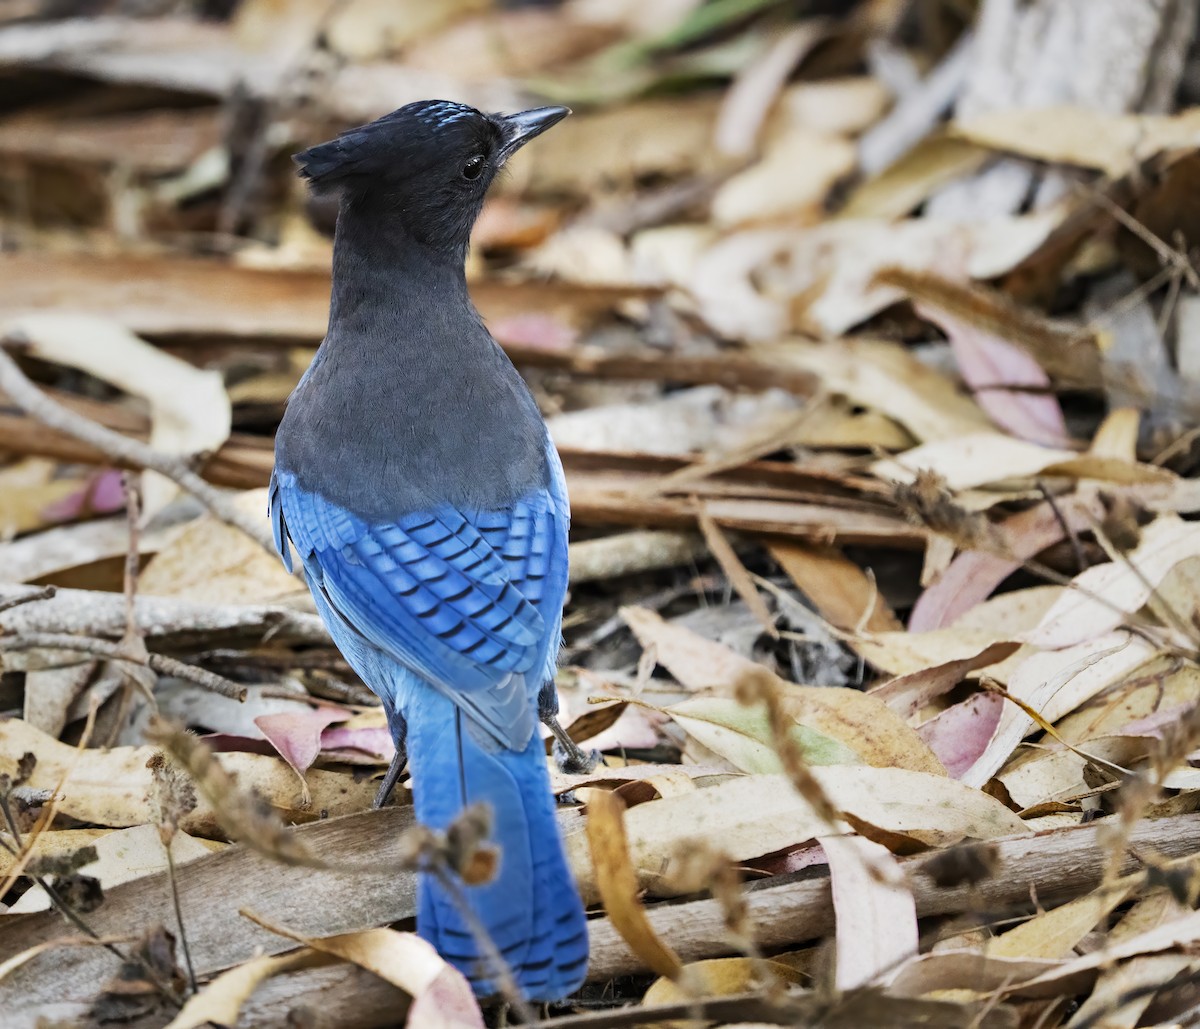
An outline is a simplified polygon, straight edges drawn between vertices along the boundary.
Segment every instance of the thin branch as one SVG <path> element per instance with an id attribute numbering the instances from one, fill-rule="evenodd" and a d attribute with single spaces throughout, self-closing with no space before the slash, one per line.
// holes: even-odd
<path id="1" fill-rule="evenodd" d="M 25 604 L 54 598 L 57 588 L 51 585 L 34 590 L 29 593 L 5 599 L 0 599 L 0 614 Z"/>
<path id="2" fill-rule="evenodd" d="M 246 700 L 247 691 L 245 687 L 219 675 L 164 655 L 148 653 L 144 661 L 126 651 L 121 644 L 93 638 L 54 633 L 33 633 L 12 637 L 0 637 L 0 651 L 18 651 L 32 649 L 66 650 L 141 665 L 161 674 L 181 678 L 226 697 L 240 701 Z"/>
<path id="3" fill-rule="evenodd" d="M 196 974 L 190 950 L 186 928 L 182 913 L 175 863 L 172 851 L 172 839 L 163 843 L 166 854 L 166 865 L 175 916 L 180 935 L 180 940 L 187 970 L 191 993 L 196 993 L 198 989 Z"/>
<path id="4" fill-rule="evenodd" d="M 156 472 L 171 480 L 202 503 L 214 516 L 246 533 L 273 556 L 277 556 L 274 544 L 264 519 L 252 519 L 237 508 L 226 494 L 212 486 L 188 466 L 183 458 L 164 454 L 139 441 L 107 428 L 84 416 L 68 409 L 51 398 L 28 379 L 11 356 L 0 345 L 0 388 L 16 406 L 48 428 L 64 433 L 101 451 L 117 465 Z"/>
<path id="5" fill-rule="evenodd" d="M 1077 573 L 1081 573 L 1089 566 L 1077 535 L 1072 529 L 1056 500 L 1044 480 L 1039 478 L 1035 480 L 1035 485 L 1043 495 L 1064 535 L 1070 544 L 1076 561 Z"/>
<path id="6" fill-rule="evenodd" d="M 1185 252 L 1172 246 L 1162 239 L 1145 225 L 1101 192 L 1080 183 L 1077 188 L 1086 193 L 1091 201 L 1102 209 L 1111 217 L 1153 250 L 1167 267 L 1171 268 L 1175 273 L 1183 276 L 1194 291 L 1200 291 L 1200 276 Z"/>

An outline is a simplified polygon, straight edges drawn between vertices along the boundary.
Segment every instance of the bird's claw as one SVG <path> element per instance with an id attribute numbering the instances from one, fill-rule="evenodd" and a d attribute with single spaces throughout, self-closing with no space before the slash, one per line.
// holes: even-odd
<path id="1" fill-rule="evenodd" d="M 591 773 L 602 761 L 602 754 L 597 750 L 585 751 L 567 737 L 571 747 L 566 746 L 561 739 L 556 738 L 552 748 L 553 755 L 559 770 L 565 774 L 578 775 L 585 775 Z"/>

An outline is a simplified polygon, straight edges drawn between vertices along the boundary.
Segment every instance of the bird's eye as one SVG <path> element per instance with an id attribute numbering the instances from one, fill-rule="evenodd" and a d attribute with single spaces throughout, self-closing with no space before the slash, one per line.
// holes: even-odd
<path id="1" fill-rule="evenodd" d="M 484 158 L 479 155 L 475 155 L 466 162 L 462 170 L 463 177 L 468 180 L 474 180 L 478 178 L 482 172 L 485 164 Z"/>

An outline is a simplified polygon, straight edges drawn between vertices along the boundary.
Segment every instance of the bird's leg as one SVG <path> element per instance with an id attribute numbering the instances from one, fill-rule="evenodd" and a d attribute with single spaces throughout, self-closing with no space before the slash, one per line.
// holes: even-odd
<path id="1" fill-rule="evenodd" d="M 398 729 L 395 733 L 395 754 L 377 792 L 372 805 L 373 809 L 382 808 L 387 802 L 401 776 L 407 763 L 406 734 L 406 727 L 403 721 L 397 718 Z"/>
<path id="2" fill-rule="evenodd" d="M 585 752 L 569 735 L 557 721 L 558 707 L 558 698 L 553 680 L 546 680 L 539 694 L 538 703 L 539 720 L 550 730 L 555 739 L 553 750 L 554 756 L 560 770 L 567 774 L 588 774 L 602 761 L 599 751 Z"/>

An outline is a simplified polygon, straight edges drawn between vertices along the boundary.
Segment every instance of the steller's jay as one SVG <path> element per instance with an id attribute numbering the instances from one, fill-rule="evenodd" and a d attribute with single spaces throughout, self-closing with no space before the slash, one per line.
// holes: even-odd
<path id="1" fill-rule="evenodd" d="M 418 821 L 442 830 L 471 803 L 489 804 L 501 854 L 495 879 L 461 891 L 506 961 L 526 1000 L 558 1000 L 580 987 L 587 969 L 588 945 L 584 911 L 563 853 L 537 719 L 547 722 L 576 761 L 587 760 L 557 725 L 554 679 L 567 579 L 568 502 L 562 468 L 534 399 L 468 299 L 464 268 L 469 236 L 491 182 L 511 153 L 570 113 L 565 107 L 547 107 L 505 117 L 445 101 L 412 104 L 296 156 L 301 173 L 317 191 L 339 197 L 328 334 L 289 401 L 277 438 L 269 507 L 277 547 L 290 569 L 289 539 L 301 559 L 315 603 L 340 651 L 383 703 L 398 750 L 375 804 L 385 800 L 408 759 Z M 418 931 L 485 996 L 497 992 L 497 978 L 453 898 L 433 875 L 423 874 L 419 886 Z"/>

